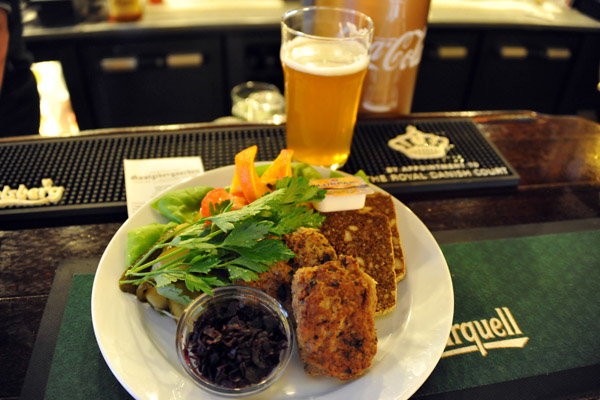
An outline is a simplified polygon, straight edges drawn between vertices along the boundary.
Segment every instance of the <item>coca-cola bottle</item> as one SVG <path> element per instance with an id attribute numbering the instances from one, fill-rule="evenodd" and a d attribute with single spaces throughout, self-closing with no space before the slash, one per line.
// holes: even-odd
<path id="1" fill-rule="evenodd" d="M 375 26 L 373 42 L 371 48 L 371 59 L 368 71 L 363 86 L 359 114 L 406 114 L 410 113 L 419 64 L 421 59 L 426 31 L 430 0 L 315 0 L 313 4 L 349 8 L 358 10 L 368 15 L 373 19 Z"/>

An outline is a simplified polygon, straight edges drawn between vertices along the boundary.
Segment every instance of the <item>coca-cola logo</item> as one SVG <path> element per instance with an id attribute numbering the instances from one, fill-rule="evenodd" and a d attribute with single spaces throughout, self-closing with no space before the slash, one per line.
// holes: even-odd
<path id="1" fill-rule="evenodd" d="M 376 70 L 380 68 L 387 71 L 391 71 L 395 69 L 403 70 L 410 67 L 414 67 L 418 65 L 420 61 L 424 44 L 425 30 L 417 30 L 405 32 L 401 37 L 395 38 L 374 37 L 371 49 L 371 57 L 369 69 Z"/>

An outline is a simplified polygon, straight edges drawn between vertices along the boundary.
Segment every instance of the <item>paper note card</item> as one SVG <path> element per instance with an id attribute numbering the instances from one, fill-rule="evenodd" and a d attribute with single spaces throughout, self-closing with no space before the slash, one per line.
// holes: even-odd
<path id="1" fill-rule="evenodd" d="M 132 216 L 135 211 L 150 199 L 154 197 L 161 192 L 185 178 L 195 176 L 203 173 L 204 169 L 201 157 L 176 157 L 174 158 L 167 158 L 124 160 L 124 168 L 126 191 L 127 207 L 128 215 Z"/>

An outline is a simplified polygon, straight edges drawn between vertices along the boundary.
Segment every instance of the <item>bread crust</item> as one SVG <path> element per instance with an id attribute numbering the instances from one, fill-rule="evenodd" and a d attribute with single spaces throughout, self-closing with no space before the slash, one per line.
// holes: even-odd
<path id="1" fill-rule="evenodd" d="M 387 217 L 379 213 L 367 212 L 358 210 L 327 213 L 326 218 L 320 229 L 323 234 L 331 243 L 339 255 L 345 255 L 355 257 L 362 270 L 377 282 L 377 300 L 376 315 L 382 315 L 394 309 L 396 304 L 397 286 L 394 265 L 394 257 L 391 232 Z"/>
<path id="2" fill-rule="evenodd" d="M 380 213 L 386 216 L 390 225 L 394 255 L 394 265 L 396 277 L 396 281 L 398 282 L 404 278 L 406 274 L 406 268 L 399 230 L 397 222 L 397 217 L 394 204 L 391 196 L 387 194 L 377 192 L 366 196 L 365 207 L 360 211 L 375 212 Z"/>

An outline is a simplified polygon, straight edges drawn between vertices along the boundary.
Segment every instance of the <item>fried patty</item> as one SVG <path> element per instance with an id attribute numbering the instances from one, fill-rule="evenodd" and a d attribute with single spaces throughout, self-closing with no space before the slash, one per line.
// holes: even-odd
<path id="1" fill-rule="evenodd" d="M 284 241 L 288 248 L 293 251 L 296 256 L 289 261 L 294 271 L 303 267 L 311 267 L 325 263 L 334 260 L 338 259 L 336 251 L 326 238 L 316 229 L 312 228 L 301 227 L 291 234 L 284 235 Z"/>
<path id="2" fill-rule="evenodd" d="M 316 229 L 302 227 L 292 233 L 284 236 L 284 242 L 297 256 L 287 261 L 277 263 L 270 267 L 269 271 L 259 274 L 258 280 L 247 282 L 239 280 L 235 283 L 239 285 L 252 287 L 263 291 L 270 295 L 279 301 L 286 310 L 291 310 L 291 284 L 293 275 L 296 270 L 303 267 L 319 265 L 332 260 L 337 260 L 337 254 L 326 238 Z"/>
<path id="3" fill-rule="evenodd" d="M 292 281 L 292 308 L 297 325 L 296 334 L 299 354 L 308 375 L 322 375 L 347 380 L 356 378 L 370 366 L 377 349 L 377 339 L 374 319 L 377 300 L 376 291 L 376 283 L 370 276 L 363 272 L 354 258 L 340 255 L 339 260 L 312 267 L 305 267 L 297 270 Z"/>
<path id="4" fill-rule="evenodd" d="M 258 280 L 250 281 L 237 280 L 235 283 L 237 285 L 251 287 L 263 291 L 276 299 L 287 310 L 291 310 L 291 285 L 293 273 L 292 268 L 287 261 L 281 261 L 271 266 L 269 271 L 261 273 Z"/>

